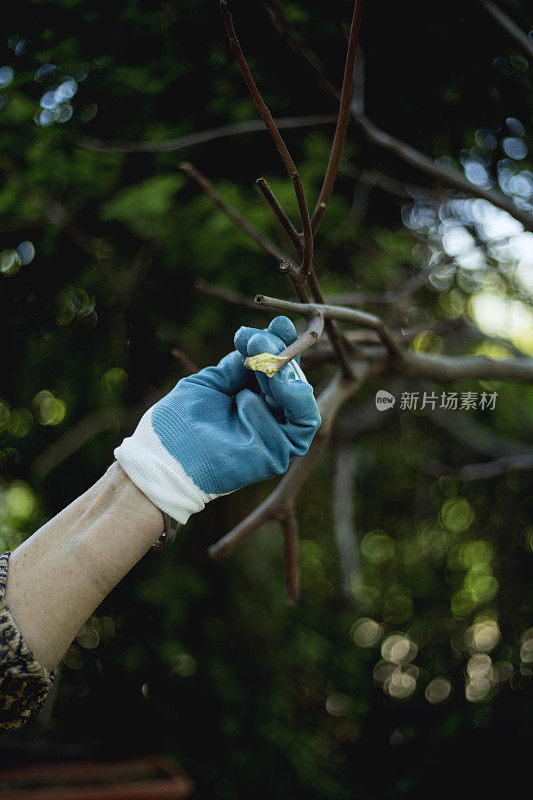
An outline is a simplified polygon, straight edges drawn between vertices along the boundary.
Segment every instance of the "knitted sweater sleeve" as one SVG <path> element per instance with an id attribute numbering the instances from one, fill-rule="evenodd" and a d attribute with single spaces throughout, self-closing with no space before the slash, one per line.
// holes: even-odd
<path id="1" fill-rule="evenodd" d="M 4 552 L 0 557 L 0 728 L 11 729 L 20 727 L 32 716 L 42 709 L 47 695 L 54 682 L 54 675 L 33 658 L 32 654 L 28 648 L 5 601 L 10 552 Z"/>

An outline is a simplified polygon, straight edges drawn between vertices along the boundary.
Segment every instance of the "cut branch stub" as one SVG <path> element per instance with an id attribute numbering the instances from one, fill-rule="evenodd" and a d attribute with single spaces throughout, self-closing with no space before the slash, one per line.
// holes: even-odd
<path id="1" fill-rule="evenodd" d="M 382 340 L 394 361 L 403 363 L 405 359 L 405 354 L 388 328 L 379 317 L 364 311 L 338 306 L 316 303 L 301 304 L 257 294 L 255 301 L 258 304 L 267 306 L 277 310 L 297 312 L 305 317 L 315 314 L 323 316 L 324 320 L 336 320 L 348 322 L 359 327 L 365 327 L 374 330 Z"/>
<path id="2" fill-rule="evenodd" d="M 243 362 L 244 366 L 255 371 L 261 371 L 269 377 L 273 377 L 280 369 L 296 357 L 314 345 L 318 340 L 322 333 L 324 325 L 324 318 L 319 313 L 311 318 L 308 328 L 305 333 L 300 336 L 289 346 L 277 355 L 269 353 L 264 353 L 245 358 Z"/>

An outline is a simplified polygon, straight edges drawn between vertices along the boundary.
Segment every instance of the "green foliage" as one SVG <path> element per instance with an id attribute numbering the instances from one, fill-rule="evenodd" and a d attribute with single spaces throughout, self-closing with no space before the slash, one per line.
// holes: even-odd
<path id="1" fill-rule="evenodd" d="M 184 185 L 184 178 L 178 174 L 156 175 L 136 185 L 123 188 L 113 197 L 101 206 L 101 220 L 106 221 L 115 220 L 123 223 L 137 236 L 142 239 L 156 238 L 157 234 L 166 231 L 168 226 L 167 217 L 174 207 L 176 194 Z"/>

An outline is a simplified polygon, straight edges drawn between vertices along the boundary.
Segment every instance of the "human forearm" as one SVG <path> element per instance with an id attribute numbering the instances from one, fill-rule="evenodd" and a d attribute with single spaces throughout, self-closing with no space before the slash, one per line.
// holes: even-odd
<path id="1" fill-rule="evenodd" d="M 36 660 L 49 669 L 54 669 L 82 625 L 109 592 L 150 547 L 163 530 L 163 515 L 137 488 L 116 462 L 93 487 L 45 525 L 12 553 L 9 566 L 6 600 L 19 629 Z"/>

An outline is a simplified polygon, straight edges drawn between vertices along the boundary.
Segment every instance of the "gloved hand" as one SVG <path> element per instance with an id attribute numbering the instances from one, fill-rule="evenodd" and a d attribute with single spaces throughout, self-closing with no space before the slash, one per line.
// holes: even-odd
<path id="1" fill-rule="evenodd" d="M 293 360 L 271 378 L 245 368 L 242 362 L 244 357 L 267 352 L 277 355 L 297 338 L 295 329 L 288 317 L 275 317 L 266 330 L 242 327 L 235 334 L 235 351 L 224 357 L 216 367 L 208 367 L 195 374 L 181 379 L 172 391 L 144 414 L 135 432 L 115 450 L 115 457 L 130 478 L 158 508 L 182 524 L 194 513 L 202 510 L 208 501 L 249 484 L 284 473 L 293 457 L 305 455 L 321 422 L 313 391 L 299 366 Z"/>

